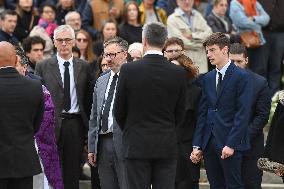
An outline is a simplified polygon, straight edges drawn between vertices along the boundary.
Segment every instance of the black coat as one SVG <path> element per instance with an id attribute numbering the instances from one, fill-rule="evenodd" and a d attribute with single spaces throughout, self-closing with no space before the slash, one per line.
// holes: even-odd
<path id="1" fill-rule="evenodd" d="M 284 139 L 283 135 L 284 131 L 284 105 L 279 102 L 276 108 L 270 127 L 269 131 L 265 148 L 265 152 L 264 156 L 269 158 L 272 161 L 278 162 L 284 164 L 284 147 L 283 149 L 284 143 Z"/>
<path id="2" fill-rule="evenodd" d="M 1 112 L 0 121 L 0 179 L 7 178 L 11 178 L 28 177 L 41 173 L 41 167 L 39 162 L 39 158 L 36 151 L 34 143 L 34 135 L 40 126 L 44 109 L 44 104 L 42 88 L 40 81 L 30 79 L 19 74 L 15 68 L 4 68 L 0 70 L 0 114 Z"/>
<path id="3" fill-rule="evenodd" d="M 183 120 L 185 111 L 185 90 L 186 78 L 184 69 L 169 62 L 162 55 L 145 55 L 141 60 L 125 64 L 121 68 L 119 77 L 120 77 L 117 89 L 115 108 L 114 114 L 119 125 L 123 131 L 123 141 L 126 158 L 151 159 L 176 158 L 177 154 L 177 140 L 175 128 L 181 124 Z"/>

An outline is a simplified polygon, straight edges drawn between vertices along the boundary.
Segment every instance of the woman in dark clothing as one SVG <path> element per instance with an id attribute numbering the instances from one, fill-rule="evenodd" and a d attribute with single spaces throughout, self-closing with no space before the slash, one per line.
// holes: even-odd
<path id="1" fill-rule="evenodd" d="M 191 189 L 197 184 L 198 186 L 199 176 L 200 164 L 193 164 L 189 158 L 190 154 L 192 150 L 192 142 L 194 131 L 196 126 L 198 106 L 201 94 L 201 89 L 193 84 L 193 80 L 197 77 L 198 73 L 198 68 L 193 64 L 192 60 L 183 54 L 180 55 L 172 59 L 172 63 L 183 67 L 187 71 L 188 83 L 187 81 L 186 91 L 185 118 L 183 123 L 177 129 L 177 135 L 179 152 L 178 157 L 176 174 L 175 189 Z"/>
<path id="2" fill-rule="evenodd" d="M 26 38 L 29 34 L 33 27 L 38 24 L 39 18 L 39 16 L 33 5 L 33 1 L 32 0 L 28 1 L 21 0 L 17 0 L 16 10 L 15 10 L 17 13 L 18 14 L 17 25 L 15 29 L 14 34 L 21 43 L 25 37 Z"/>
<path id="3" fill-rule="evenodd" d="M 139 8 L 136 2 L 132 1 L 129 1 L 124 7 L 123 19 L 124 19 L 122 24 L 121 24 L 119 29 L 120 31 L 120 37 L 121 37 L 126 40 L 129 44 L 131 44 L 135 42 L 142 42 L 142 26 L 140 22 L 140 15 Z"/>
<path id="4" fill-rule="evenodd" d="M 281 91 L 279 97 L 280 95 L 280 99 L 275 111 L 270 127 L 269 131 L 265 148 L 264 157 L 268 158 L 271 161 L 279 163 L 284 164 L 284 147 L 283 149 L 284 143 L 284 135 L 283 137 L 284 129 L 284 91 Z M 284 173 L 275 173 L 283 178 L 284 174 Z"/>
<path id="5" fill-rule="evenodd" d="M 226 14 L 226 13 L 228 9 L 228 4 L 227 0 L 215 0 L 213 5 L 213 9 L 210 14 L 206 17 L 206 20 L 208 24 L 211 28 L 213 32 L 220 32 L 228 34 L 230 38 L 231 43 L 235 43 L 240 42 L 240 38 L 237 32 L 236 28 L 234 28 L 234 27 L 231 20 Z"/>
<path id="6" fill-rule="evenodd" d="M 74 0 L 59 0 L 57 7 L 56 17 L 56 21 L 57 25 L 61 25 L 65 24 L 65 15 L 70 11 L 74 11 L 75 9 L 75 4 Z"/>

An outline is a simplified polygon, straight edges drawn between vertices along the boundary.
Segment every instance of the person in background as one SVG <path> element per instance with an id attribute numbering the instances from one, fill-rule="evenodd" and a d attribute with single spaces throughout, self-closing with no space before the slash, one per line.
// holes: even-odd
<path id="1" fill-rule="evenodd" d="M 15 37 L 13 33 L 14 33 L 17 23 L 17 13 L 13 10 L 8 10 L 10 9 L 6 10 L 0 15 L 1 21 L 0 38 L 0 42 L 2 41 L 6 41 L 10 43 L 15 46 L 20 46 L 20 44 L 19 40 Z"/>
<path id="2" fill-rule="evenodd" d="M 164 56 L 169 60 L 172 59 L 174 59 L 182 54 L 184 54 L 184 44 L 182 40 L 176 37 L 170 37 L 172 38 L 168 38 L 165 42 L 163 49 Z"/>
<path id="3" fill-rule="evenodd" d="M 56 9 L 57 10 L 56 13 L 56 22 L 58 25 L 62 25 L 65 24 L 65 17 L 68 12 L 76 10 L 75 9 L 75 1 L 73 0 L 58 0 L 58 3 Z"/>
<path id="4" fill-rule="evenodd" d="M 103 51 L 103 43 L 109 39 L 115 37 L 115 36 L 119 36 L 119 30 L 117 22 L 113 19 L 109 19 L 104 22 L 103 23 L 102 27 L 98 35 L 97 34 L 97 39 L 95 43 L 94 44 L 94 53 L 98 56 L 102 55 Z"/>
<path id="5" fill-rule="evenodd" d="M 132 58 L 133 61 L 140 60 L 143 56 L 143 47 L 142 43 L 134 42 L 136 43 L 133 43 L 129 46 L 128 51 L 128 52 Z"/>
<path id="6" fill-rule="evenodd" d="M 65 21 L 66 25 L 70 25 L 74 30 L 76 34 L 81 28 L 82 24 L 82 22 L 81 17 L 79 13 L 80 12 L 75 11 L 72 11 L 68 12 L 65 16 Z"/>
<path id="7" fill-rule="evenodd" d="M 134 43 L 135 42 L 142 42 L 142 36 L 141 38 L 142 31 L 142 27 L 140 18 L 140 14 L 138 4 L 134 1 L 130 1 L 124 6 L 123 19 L 122 23 L 119 28 L 119 35 L 124 39 L 130 44 Z"/>
<path id="8" fill-rule="evenodd" d="M 41 17 L 38 23 L 38 25 L 45 29 L 45 30 L 49 36 L 49 37 L 53 38 L 54 31 L 58 26 L 55 21 L 56 15 L 56 8 L 52 3 L 46 2 L 43 4 L 42 4 L 39 10 L 40 10 L 40 13 Z"/>
<path id="9" fill-rule="evenodd" d="M 140 23 L 143 25 L 147 23 L 156 22 L 160 22 L 166 25 L 167 23 L 167 16 L 166 12 L 162 8 L 156 7 L 156 3 L 155 5 L 156 0 L 143 0 L 139 7 L 140 13 L 141 11 L 141 15 L 140 19 L 141 19 Z"/>
<path id="10" fill-rule="evenodd" d="M 29 37 L 25 38 L 22 45 L 27 57 L 28 57 L 28 66 L 27 71 L 30 73 L 34 74 L 35 70 L 36 63 L 44 59 L 43 54 L 43 53 L 45 46 L 45 42 L 42 38 L 38 36 L 33 36 L 35 37 Z"/>
<path id="11" fill-rule="evenodd" d="M 75 36 L 76 40 L 76 45 L 80 50 L 80 56 L 79 58 L 88 62 L 91 64 L 95 64 L 96 55 L 95 55 L 93 51 L 93 47 L 92 40 L 89 34 L 84 30 L 79 30 L 76 34 Z"/>
<path id="12" fill-rule="evenodd" d="M 39 20 L 39 16 L 37 11 L 33 4 L 33 0 L 17 0 L 17 3 L 15 11 L 18 13 L 17 25 L 15 29 L 14 34 L 21 43 L 25 37 L 26 38 L 29 34 L 33 27 L 37 25 Z"/>
<path id="13" fill-rule="evenodd" d="M 235 43 L 240 42 L 240 38 L 235 27 L 232 23 L 231 19 L 226 15 L 228 8 L 228 0 L 214 0 L 213 3 L 213 9 L 212 11 L 206 18 L 207 23 L 211 28 L 213 32 L 220 32 L 225 33 L 230 37 L 230 41 L 231 43 Z"/>
<path id="14" fill-rule="evenodd" d="M 188 157 L 192 150 L 192 140 L 196 124 L 198 113 L 199 102 L 201 95 L 201 89 L 193 84 L 193 80 L 194 81 L 198 75 L 198 68 L 193 64 L 192 60 L 183 54 L 170 58 L 170 61 L 175 64 L 182 67 L 186 70 L 187 74 L 186 96 L 185 107 L 185 118 L 182 124 L 177 128 L 177 132 L 178 148 L 179 149 L 178 156 L 176 175 L 175 185 L 175 189 L 192 189 L 198 187 L 199 183 L 200 171 L 200 164 L 193 164 Z"/>
<path id="15" fill-rule="evenodd" d="M 167 37 L 175 37 L 180 38 L 183 42 L 185 46 L 185 55 L 192 59 L 195 65 L 197 65 L 199 69 L 199 73 L 205 73 L 208 71 L 208 67 L 206 53 L 202 43 L 212 32 L 211 28 L 208 26 L 206 21 L 201 14 L 197 10 L 193 9 L 194 0 L 186 0 L 188 1 L 181 0 L 177 0 L 178 7 L 176 8 L 174 13 L 169 16 L 167 21 L 167 25 L 169 36 Z"/>
<path id="16" fill-rule="evenodd" d="M 33 189 L 33 175 L 41 174 L 41 168 L 34 142 L 34 136 L 40 127 L 44 111 L 44 101 L 42 87 L 40 81 L 32 80 L 21 75 L 15 68 L 17 62 L 17 58 L 14 46 L 6 41 L 2 41 L 0 44 L 0 97 L 0 110 L 1 114 L 0 121 L 1 125 L 0 130 L 1 135 L 0 140 L 1 151 L 0 152 L 0 189 Z"/>
<path id="17" fill-rule="evenodd" d="M 267 123 L 269 116 L 271 104 L 270 91 L 267 81 L 264 77 L 252 72 L 248 68 L 249 60 L 247 54 L 246 48 L 242 44 L 238 43 L 230 44 L 230 51 L 229 56 L 230 60 L 234 62 L 237 66 L 248 71 L 250 77 L 252 81 L 253 88 L 252 103 L 252 108 L 248 126 L 249 130 L 249 135 L 251 148 L 243 154 L 242 165 L 242 176 L 245 189 L 261 189 L 262 176 L 263 174 L 261 170 L 257 166 L 257 161 L 262 155 L 264 151 L 264 139 L 263 128 Z"/>

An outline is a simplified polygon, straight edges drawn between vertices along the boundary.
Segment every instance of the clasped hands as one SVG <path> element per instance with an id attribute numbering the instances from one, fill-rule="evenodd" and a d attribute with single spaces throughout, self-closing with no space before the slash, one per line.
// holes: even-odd
<path id="1" fill-rule="evenodd" d="M 193 148 L 193 151 L 191 153 L 190 158 L 193 163 L 196 164 L 202 159 L 203 155 L 202 151 L 196 148 Z M 225 159 L 233 155 L 234 153 L 234 149 L 231 148 L 227 146 L 225 146 L 222 150 L 221 159 Z"/>

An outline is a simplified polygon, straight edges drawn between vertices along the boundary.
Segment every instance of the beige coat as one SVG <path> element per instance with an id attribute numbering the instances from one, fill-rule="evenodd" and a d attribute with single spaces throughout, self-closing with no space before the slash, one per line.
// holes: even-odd
<path id="1" fill-rule="evenodd" d="M 174 13 L 169 16 L 167 21 L 168 33 L 169 37 L 177 37 L 183 40 L 183 41 L 185 45 L 186 55 L 190 57 L 193 61 L 199 68 L 199 72 L 202 73 L 206 73 L 208 70 L 207 59 L 205 50 L 202 44 L 205 39 L 212 34 L 212 30 L 211 29 L 207 24 L 206 20 L 203 17 L 198 11 L 194 10 L 192 10 L 192 28 L 190 28 L 188 24 L 184 18 L 182 16 L 183 11 L 179 8 L 176 8 Z M 192 39 L 188 39 L 183 35 L 189 35 L 187 34 L 192 34 Z"/>

